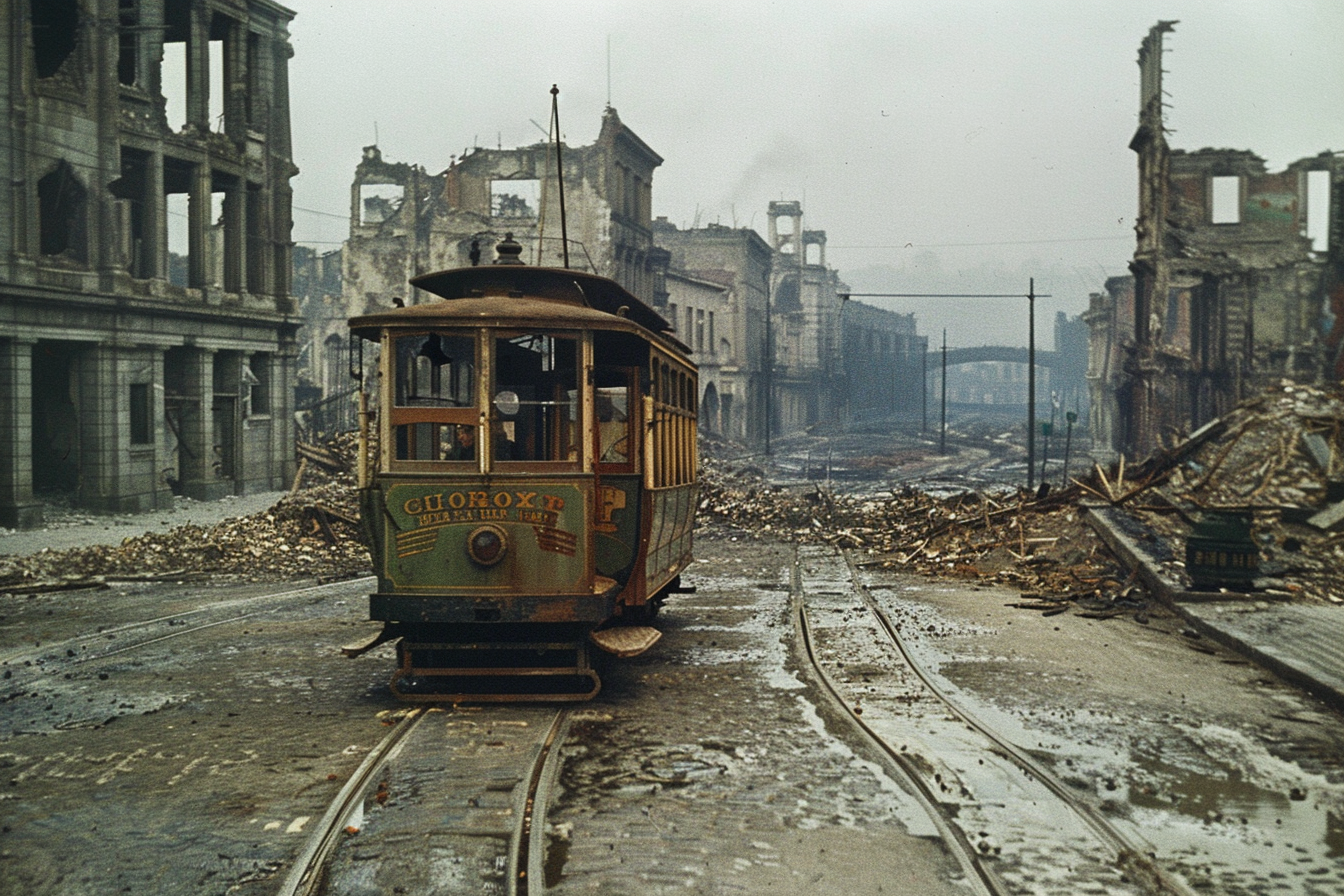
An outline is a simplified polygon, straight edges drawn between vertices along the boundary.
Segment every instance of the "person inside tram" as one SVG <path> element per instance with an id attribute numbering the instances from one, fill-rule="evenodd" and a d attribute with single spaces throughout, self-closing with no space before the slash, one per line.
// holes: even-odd
<path id="1" fill-rule="evenodd" d="M 447 460 L 474 460 L 476 455 L 476 427 L 467 425 L 458 425 L 455 437 L 455 442 L 447 454 Z M 509 440 L 501 422 L 496 421 L 492 426 L 495 460 L 514 460 L 514 443 Z"/>
<path id="2" fill-rule="evenodd" d="M 475 460 L 476 427 L 467 425 L 458 425 L 456 429 L 455 440 L 447 455 L 447 460 Z"/>

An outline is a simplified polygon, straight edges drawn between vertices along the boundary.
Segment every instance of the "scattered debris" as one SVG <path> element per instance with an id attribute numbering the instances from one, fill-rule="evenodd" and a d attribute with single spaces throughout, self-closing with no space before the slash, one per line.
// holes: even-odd
<path id="1" fill-rule="evenodd" d="M 264 513 L 227 519 L 209 528 L 188 524 L 163 533 L 149 533 L 126 539 L 121 545 L 85 547 L 62 551 L 45 550 L 27 556 L 0 556 L 0 592 L 19 593 L 103 587 L 110 581 L 185 581 L 207 577 L 254 581 L 280 581 L 304 578 L 336 579 L 368 573 L 371 561 L 360 530 L 355 479 L 356 435 L 344 433 L 319 446 L 300 446 L 299 453 L 305 472 L 302 483 Z"/>

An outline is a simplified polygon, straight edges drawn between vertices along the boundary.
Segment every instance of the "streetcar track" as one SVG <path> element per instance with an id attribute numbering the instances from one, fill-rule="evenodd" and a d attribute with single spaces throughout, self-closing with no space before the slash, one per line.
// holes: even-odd
<path id="1" fill-rule="evenodd" d="M 1148 892 L 1174 896 L 1190 896 L 1193 892 L 1183 882 L 1164 872 L 1151 858 L 1151 845 L 1125 834 L 1101 814 L 1099 810 L 1078 797 L 1039 761 L 974 717 L 941 689 L 937 681 L 913 658 L 896 627 L 863 582 L 850 554 L 842 550 L 850 586 L 913 677 L 921 693 L 934 700 L 939 710 L 986 741 L 988 750 L 997 754 L 1026 779 L 1040 785 L 1081 822 L 1081 826 L 1114 857 L 1112 866 Z M 965 868 L 969 860 L 979 869 L 982 860 L 958 824 L 949 817 L 941 822 L 945 805 L 925 780 L 928 771 L 921 772 L 910 758 L 895 749 L 861 717 L 824 669 L 809 626 L 800 562 L 794 561 L 794 615 L 806 648 L 806 654 L 824 688 L 849 720 L 886 755 L 890 757 L 921 794 L 921 800 L 940 829 L 947 824 L 958 834 L 948 844 L 967 857 L 957 856 Z M 1011 892 L 1002 880 L 994 880 L 992 869 L 989 877 L 978 877 L 992 894 Z"/>
<path id="2" fill-rule="evenodd" d="M 571 725 L 571 708 L 519 711 L 516 706 L 447 710 L 419 705 L 399 718 L 394 729 L 367 755 L 330 804 L 290 868 L 277 896 L 316 896 L 343 885 L 351 850 L 362 851 L 361 874 L 370 874 L 386 889 L 401 885 L 409 892 L 424 884 L 425 862 L 382 839 L 405 830 L 406 818 L 436 825 L 436 848 L 441 856 L 454 848 L 469 861 L 490 860 L 476 870 L 508 896 L 535 896 L 545 890 L 548 833 L 546 814 L 557 788 L 563 758 L 561 749 Z M 515 781 L 507 812 L 500 815 L 498 803 L 486 806 L 484 796 L 504 780 Z M 478 807 L 478 818 L 444 822 L 445 815 L 458 817 L 464 807 Z M 395 794 L 385 806 L 396 814 L 384 820 L 381 811 L 389 789 Z M 483 745 L 495 756 L 483 766 L 470 764 L 482 758 Z M 495 841 L 498 851 L 480 849 L 482 841 Z M 447 724 L 422 725 L 432 715 Z M 369 805 L 376 782 L 378 806 Z"/>
<path id="3" fill-rule="evenodd" d="M 174 627 L 188 617 L 230 611 L 269 601 L 280 601 L 353 585 L 365 579 L 372 581 L 372 576 L 310 586 L 277 593 L 269 593 L 221 601 L 180 612 L 110 627 L 33 647 L 19 647 L 0 650 L 0 666 L 17 669 L 17 664 L 28 663 L 49 673 L 54 666 L 63 663 L 73 666 L 150 646 L 160 642 L 222 625 L 244 621 L 267 612 L 265 608 L 230 616 L 127 644 L 123 643 L 111 649 L 90 653 L 77 652 L 69 656 L 72 651 L 167 624 Z"/>
<path id="4" fill-rule="evenodd" d="M 791 604 L 795 629 L 816 679 L 841 711 L 842 717 L 861 732 L 865 738 L 885 755 L 907 785 L 961 868 L 966 880 L 980 896 L 1006 896 L 1010 891 L 983 859 L 964 832 L 952 822 L 940 807 L 938 798 L 910 758 L 894 748 L 855 713 L 824 669 L 816 650 L 808 621 L 802 586 L 800 565 L 796 556 L 791 575 Z"/>
<path id="5" fill-rule="evenodd" d="M 562 765 L 559 746 L 563 744 L 570 725 L 571 713 L 569 709 L 559 709 L 533 763 L 524 800 L 525 807 L 511 853 L 512 873 L 510 877 L 513 885 L 509 892 L 515 896 L 530 896 L 533 881 L 540 882 L 536 892 L 544 891 L 546 851 L 546 814 Z"/>
<path id="6" fill-rule="evenodd" d="M 377 773 L 400 752 L 408 737 L 426 717 L 425 707 L 416 707 L 406 713 L 380 743 L 369 752 L 332 802 L 295 862 L 278 892 L 278 896 L 304 896 L 317 892 L 323 881 L 326 862 L 338 844 L 356 808 L 362 805 L 365 795 Z"/>
<path id="7" fill-rule="evenodd" d="M 860 578 L 851 553 L 841 550 L 855 589 L 912 672 L 929 692 L 954 716 L 994 744 L 1003 757 L 1015 764 L 1026 774 L 1034 778 L 1070 808 L 1116 856 L 1117 864 L 1144 881 L 1150 890 L 1158 893 L 1193 896 L 1193 891 L 1160 869 L 1150 857 L 1152 845 L 1146 842 L 1137 842 L 1109 822 L 1094 806 L 1079 798 L 1048 769 L 1015 744 L 1000 735 L 949 697 L 910 652 L 887 613 L 880 607 Z"/>

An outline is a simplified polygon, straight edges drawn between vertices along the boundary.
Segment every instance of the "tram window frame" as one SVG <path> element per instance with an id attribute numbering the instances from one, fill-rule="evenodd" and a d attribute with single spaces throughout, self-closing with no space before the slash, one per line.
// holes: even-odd
<path id="1" fill-rule="evenodd" d="M 635 387 L 635 371 L 627 368 L 594 368 L 594 421 L 594 465 L 612 472 L 621 472 L 633 469 L 638 451 L 636 428 L 632 425 L 637 417 L 637 391 Z"/>
<path id="2" fill-rule="evenodd" d="M 391 443 L 391 463 L 396 467 L 406 464 L 442 464 L 465 466 L 475 463 L 474 445 L 479 443 L 477 390 L 480 376 L 479 349 L 476 329 L 440 327 L 389 333 L 391 368 L 389 427 Z M 448 382 L 444 383 L 445 366 Z"/>
<path id="3" fill-rule="evenodd" d="M 517 464 L 545 464 L 570 469 L 580 466 L 582 447 L 582 333 L 529 328 L 525 330 L 491 330 L 488 335 L 493 341 L 491 380 L 492 398 L 489 409 L 492 443 L 504 436 L 512 446 L 505 456 L 497 449 L 495 459 L 502 470 Z M 537 365 L 523 365 L 522 361 L 535 361 Z M 506 413 L 507 407 L 515 407 L 514 413 Z"/>

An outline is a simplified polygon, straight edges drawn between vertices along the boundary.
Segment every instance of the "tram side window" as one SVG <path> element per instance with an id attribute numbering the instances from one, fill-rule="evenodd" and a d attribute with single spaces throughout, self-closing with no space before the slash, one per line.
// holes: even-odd
<path id="1" fill-rule="evenodd" d="M 526 334 L 500 338 L 496 342 L 495 397 L 492 408 L 492 430 L 496 440 L 502 437 L 511 442 L 511 458 L 497 457 L 519 461 L 576 461 L 580 444 L 578 422 L 578 345 L 576 339 L 542 334 Z"/>
<path id="2" fill-rule="evenodd" d="M 632 441 L 630 437 L 630 392 L 628 382 L 620 385 L 599 385 L 595 391 L 595 407 L 597 419 L 597 460 L 602 463 L 615 464 L 625 464 L 630 462 Z M 599 383 L 603 379 L 599 373 Z"/>
<path id="3" fill-rule="evenodd" d="M 398 408 L 471 408 L 475 403 L 475 344 L 473 336 L 442 333 L 423 333 L 397 337 L 395 345 L 396 367 L 394 405 Z M 394 434 L 396 459 L 401 460 L 440 461 L 471 459 L 470 447 L 475 441 L 475 427 L 430 419 L 396 424 Z"/>

